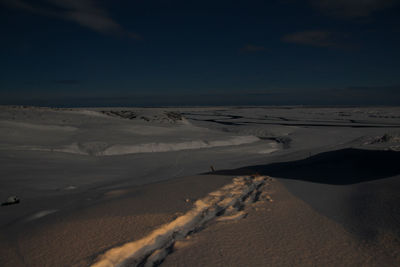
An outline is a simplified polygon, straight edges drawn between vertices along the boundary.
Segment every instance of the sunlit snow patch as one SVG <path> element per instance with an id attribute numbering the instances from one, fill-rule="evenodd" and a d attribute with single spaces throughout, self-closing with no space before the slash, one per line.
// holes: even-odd
<path id="1" fill-rule="evenodd" d="M 219 190 L 211 193 L 204 198 L 196 201 L 193 208 L 185 214 L 179 217 L 173 221 L 155 230 L 147 236 L 139 240 L 125 244 L 119 247 L 111 249 L 97 259 L 99 260 L 91 267 L 135 266 L 153 266 L 161 262 L 168 254 L 175 241 L 182 239 L 204 226 L 208 222 L 221 215 L 226 211 L 234 209 L 238 210 L 250 202 L 254 201 L 260 193 L 260 189 L 266 182 L 269 177 L 263 176 L 247 176 L 234 178 L 233 183 L 226 185 Z M 237 215 L 226 216 L 226 220 L 232 220 L 239 219 L 245 216 L 245 213 L 240 211 Z"/>

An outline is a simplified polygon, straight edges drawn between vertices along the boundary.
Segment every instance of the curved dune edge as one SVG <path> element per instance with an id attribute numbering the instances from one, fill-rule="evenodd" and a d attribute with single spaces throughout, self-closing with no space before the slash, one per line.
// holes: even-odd
<path id="1" fill-rule="evenodd" d="M 100 155 L 108 156 L 113 155 L 133 154 L 138 153 L 164 152 L 186 150 L 219 147 L 231 146 L 254 143 L 255 142 L 260 141 L 260 139 L 254 136 L 238 136 L 223 140 L 212 140 L 208 141 L 202 140 L 197 140 L 175 143 L 152 143 L 133 145 L 115 145 L 108 148 L 100 153 Z"/>
<path id="2" fill-rule="evenodd" d="M 139 240 L 127 243 L 119 247 L 113 248 L 109 250 L 98 258 L 97 262 L 92 265 L 92 267 L 136 266 L 152 266 L 163 261 L 163 260 L 169 253 L 171 248 L 176 241 L 184 238 L 192 233 L 197 231 L 204 227 L 206 223 L 223 214 L 228 213 L 226 220 L 244 217 L 241 211 L 245 205 L 254 202 L 261 193 L 262 187 L 270 177 L 266 176 L 245 176 L 234 178 L 232 183 L 224 186 L 220 189 L 209 194 L 205 197 L 196 201 L 193 208 L 185 214 L 179 217 L 173 221 L 155 230 L 147 236 Z M 232 215 L 232 212 L 238 212 L 237 216 Z"/>
<path id="3" fill-rule="evenodd" d="M 255 136 L 236 136 L 222 140 L 196 140 L 172 143 L 158 142 L 129 145 L 122 145 L 116 144 L 110 146 L 108 143 L 98 142 L 74 143 L 67 145 L 57 147 L 35 146 L 20 146 L 0 145 L 0 150 L 25 150 L 36 151 L 57 152 L 75 154 L 97 156 L 110 156 L 131 154 L 144 153 L 148 153 L 169 152 L 187 150 L 204 149 L 209 148 L 222 147 L 235 146 L 254 143 L 261 140 Z M 278 149 L 272 148 L 268 153 L 270 153 Z"/>

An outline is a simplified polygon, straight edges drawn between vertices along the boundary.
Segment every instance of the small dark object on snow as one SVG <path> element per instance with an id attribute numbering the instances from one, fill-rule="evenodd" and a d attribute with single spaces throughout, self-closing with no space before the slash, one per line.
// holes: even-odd
<path id="1" fill-rule="evenodd" d="M 6 201 L 1 204 L 3 206 L 17 204 L 21 201 L 20 200 L 17 196 L 11 196 L 9 197 L 8 197 Z"/>

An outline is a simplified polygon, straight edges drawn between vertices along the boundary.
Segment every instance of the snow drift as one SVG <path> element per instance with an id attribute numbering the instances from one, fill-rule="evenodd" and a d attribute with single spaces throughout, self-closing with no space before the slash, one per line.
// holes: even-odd
<path id="1" fill-rule="evenodd" d="M 176 241 L 184 238 L 205 225 L 206 223 L 222 214 L 229 209 L 240 210 L 240 207 L 255 201 L 257 195 L 261 193 L 259 189 L 267 182 L 268 176 L 246 176 L 234 178 L 233 183 L 226 185 L 219 190 L 211 193 L 204 198 L 196 201 L 193 208 L 185 214 L 179 217 L 173 221 L 155 230 L 147 236 L 139 240 L 125 244 L 119 247 L 111 249 L 101 256 L 99 260 L 91 267 L 137 266 L 154 266 L 161 262 L 168 254 L 169 249 Z M 235 219 L 243 217 L 243 212 L 239 211 L 236 216 L 227 216 Z"/>
<path id="2" fill-rule="evenodd" d="M 260 139 L 254 136 L 238 136 L 223 140 L 198 140 L 182 142 L 172 143 L 152 143 L 133 145 L 115 145 L 108 148 L 99 154 L 102 155 L 115 155 L 130 154 L 139 153 L 162 152 L 175 151 L 196 149 L 218 147 L 231 146 L 238 145 L 247 144 L 259 141 Z"/>

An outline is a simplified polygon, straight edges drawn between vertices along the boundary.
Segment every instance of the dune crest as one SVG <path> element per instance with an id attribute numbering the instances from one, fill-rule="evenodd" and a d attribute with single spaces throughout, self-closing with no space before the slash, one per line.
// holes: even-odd
<path id="1" fill-rule="evenodd" d="M 246 205 L 256 201 L 258 197 L 261 193 L 262 187 L 268 179 L 268 176 L 246 176 L 233 178 L 233 183 L 226 185 L 219 190 L 212 192 L 205 197 L 196 201 L 193 208 L 185 214 L 177 218 L 173 221 L 155 230 L 147 236 L 137 241 L 127 243 L 119 247 L 111 249 L 101 256 L 96 264 L 91 267 L 133 266 L 143 265 L 146 266 L 152 266 L 162 261 L 168 254 L 175 241 L 182 239 L 203 227 L 206 223 L 223 214 L 229 209 L 239 211 L 237 215 L 233 215 L 227 216 L 227 219 L 238 219 L 244 217 L 242 209 Z"/>

